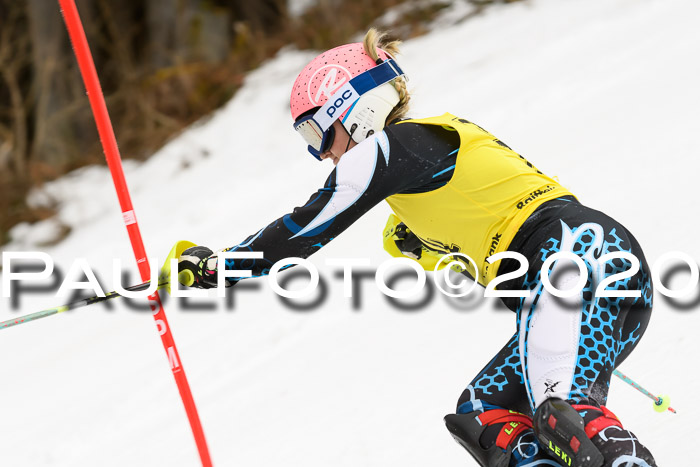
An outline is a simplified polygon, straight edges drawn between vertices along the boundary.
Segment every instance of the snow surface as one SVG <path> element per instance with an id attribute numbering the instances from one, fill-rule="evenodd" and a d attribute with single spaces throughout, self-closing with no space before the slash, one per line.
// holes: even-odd
<path id="1" fill-rule="evenodd" d="M 699 260 L 697 186 L 700 169 L 697 130 L 700 119 L 699 2 L 690 0 L 534 0 L 491 8 L 481 16 L 406 42 L 400 62 L 411 76 L 414 116 L 430 116 L 448 111 L 479 123 L 576 193 L 584 203 L 607 212 L 628 227 L 641 243 L 651 264 L 663 253 L 678 249 Z M 165 306 L 199 410 L 216 466 L 376 466 L 475 465 L 444 429 L 442 417 L 452 411 L 462 389 L 514 331 L 514 316 L 480 293 L 468 302 L 450 302 L 438 294 L 417 312 L 392 308 L 370 280 L 362 281 L 361 307 L 355 310 L 325 258 L 368 257 L 375 267 L 387 258 L 381 248 L 381 230 L 389 210 L 383 202 L 312 259 L 329 287 L 323 306 L 303 313 L 282 306 L 265 279 L 257 281 L 258 290 L 234 289 L 235 308 L 227 309 L 218 298 L 208 299 L 215 311 L 185 311 L 171 299 Z M 0 422 L 0 461 L 9 466 L 191 466 L 199 463 L 189 427 L 150 313 L 136 312 L 114 299 L 108 308 L 98 305 L 1 331 L 0 353 L 3 357 Z M 287 51 L 252 73 L 236 97 L 207 121 L 184 132 L 146 162 L 125 167 L 147 251 L 162 259 L 176 240 L 187 239 L 216 248 L 232 245 L 305 200 L 331 171 L 329 163 L 315 164 L 292 129 L 287 108 L 289 90 L 297 72 L 315 54 Z M 689 466 L 687 450 L 700 414 L 694 395 L 700 382 L 695 361 L 700 318 L 698 300 L 682 310 L 657 293 L 652 323 L 635 351 L 621 369 L 655 392 L 671 395 L 678 415 L 653 413 L 650 401 L 618 380 L 612 382 L 609 405 L 654 453 L 661 466 Z M 134 271 L 132 254 L 106 168 L 87 167 L 48 185 L 33 201 L 52 198 L 61 202 L 57 218 L 39 225 L 17 227 L 14 241 L 2 250 L 45 250 L 65 273 L 76 256 L 86 258 L 107 290 L 113 290 L 112 258 L 119 258 Z M 67 299 L 25 291 L 15 312 L 3 298 L 0 320 L 61 304 Z M 69 236 L 54 247 L 40 247 L 62 223 L 73 228 Z"/>

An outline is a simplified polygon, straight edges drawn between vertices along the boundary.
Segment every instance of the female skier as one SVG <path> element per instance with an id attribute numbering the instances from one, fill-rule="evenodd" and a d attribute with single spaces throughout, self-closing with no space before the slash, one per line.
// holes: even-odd
<path id="1" fill-rule="evenodd" d="M 265 275 L 276 261 L 289 257 L 308 257 L 328 243 L 383 199 L 394 209 L 385 234 L 385 245 L 392 254 L 412 257 L 426 266 L 435 254 L 462 253 L 473 259 L 478 267 L 466 269 L 482 286 L 499 277 L 499 289 L 529 295 L 502 299 L 516 314 L 516 333 L 463 391 L 455 413 L 444 418 L 451 435 L 483 466 L 656 466 L 652 456 L 605 406 L 612 371 L 631 353 L 647 326 L 653 301 L 649 270 L 638 242 L 615 220 L 578 202 L 574 195 L 480 126 L 450 114 L 422 119 L 405 119 L 409 98 L 402 70 L 393 58 L 399 47 L 371 28 L 362 43 L 345 44 L 316 56 L 298 76 L 291 91 L 291 110 L 295 130 L 304 138 L 312 155 L 318 160 L 331 159 L 335 167 L 324 184 L 304 205 L 279 218 L 235 246 L 222 251 L 264 251 L 264 258 L 252 260 L 225 260 L 225 269 L 249 269 L 254 277 Z M 218 257 L 209 248 L 198 246 L 188 249 L 179 257 L 179 269 L 193 272 L 193 287 L 208 288 L 217 286 Z M 544 281 L 550 276 L 560 291 L 586 280 L 581 293 L 566 300 L 558 299 Z M 509 258 L 491 263 L 486 258 L 502 252 L 519 253 L 526 259 Z M 517 278 L 502 281 L 504 275 L 516 271 L 522 264 L 528 264 Z M 630 269 L 633 274 L 625 278 L 605 279 Z M 619 296 L 602 298 L 600 287 Z M 543 278 L 541 268 L 556 253 L 558 261 L 549 261 Z"/>

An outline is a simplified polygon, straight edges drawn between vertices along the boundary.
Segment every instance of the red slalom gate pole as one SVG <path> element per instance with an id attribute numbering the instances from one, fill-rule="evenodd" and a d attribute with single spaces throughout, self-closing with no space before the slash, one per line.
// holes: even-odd
<path id="1" fill-rule="evenodd" d="M 108 166 L 110 170 L 127 230 L 141 277 L 144 282 L 150 279 L 150 268 L 142 238 L 134 212 L 123 170 L 118 147 L 96 71 L 84 31 L 74 0 L 58 0 L 59 2 L 86 89 Z M 203 467 L 211 467 L 212 463 L 195 403 L 170 330 L 158 291 L 148 297 L 154 318 L 187 414 Z"/>

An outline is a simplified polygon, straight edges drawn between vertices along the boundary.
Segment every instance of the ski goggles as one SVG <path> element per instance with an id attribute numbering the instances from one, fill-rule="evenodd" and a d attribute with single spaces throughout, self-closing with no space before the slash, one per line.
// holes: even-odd
<path id="1" fill-rule="evenodd" d="M 329 98 L 327 102 L 314 113 L 300 117 L 294 124 L 295 131 L 302 136 L 308 145 L 308 150 L 316 159 L 321 160 L 320 156 L 330 148 L 334 140 L 335 132 L 332 125 L 342 114 L 352 107 L 361 96 L 371 90 L 405 74 L 393 59 L 389 59 L 353 78 L 343 85 Z"/>
<path id="2" fill-rule="evenodd" d="M 297 133 L 301 135 L 308 145 L 308 150 L 316 159 L 321 160 L 320 155 L 329 150 L 333 142 L 335 134 L 335 130 L 332 125 L 324 131 L 314 118 L 314 113 L 300 117 L 294 124 L 294 128 Z"/>

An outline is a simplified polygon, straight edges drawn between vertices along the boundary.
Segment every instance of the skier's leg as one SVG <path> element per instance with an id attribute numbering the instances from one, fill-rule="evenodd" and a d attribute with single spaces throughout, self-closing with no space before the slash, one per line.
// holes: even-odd
<path id="1" fill-rule="evenodd" d="M 625 230 L 626 235 L 631 245 L 631 253 L 638 258 L 640 265 L 640 273 L 632 278 L 626 290 L 640 290 L 642 295 L 638 298 L 627 299 L 622 305 L 622 309 L 616 321 L 620 334 L 620 338 L 616 340 L 618 347 L 614 365 L 615 369 L 620 366 L 636 346 L 647 327 L 652 309 L 652 284 L 650 277 L 649 268 L 641 248 L 632 234 Z M 609 385 L 612 377 L 613 368 L 608 365 L 599 375 L 592 387 L 590 397 L 600 405 L 606 405 Z"/>
<path id="2" fill-rule="evenodd" d="M 542 453 L 532 430 L 532 420 L 520 364 L 517 335 L 516 333 L 494 358 L 465 389 L 458 402 L 457 413 L 445 417 L 447 428 L 456 440 L 483 466 L 496 466 L 500 467 L 536 465 L 541 466 L 554 466 L 558 464 Z"/>
<path id="3" fill-rule="evenodd" d="M 612 369 L 606 367 L 606 371 L 602 371 L 592 388 L 589 400 L 593 400 L 594 406 L 573 405 L 585 422 L 586 432 L 605 458 L 605 465 L 611 465 L 634 466 L 652 466 L 656 465 L 652 455 L 638 440 L 633 433 L 623 428 L 622 424 L 612 412 L 606 408 L 607 392 L 612 374 Z M 620 335 L 618 351 L 614 364 L 616 368 L 622 363 L 636 346 L 649 321 L 652 305 L 652 291 L 648 273 L 649 269 L 640 246 L 630 233 L 626 232 L 633 254 L 640 260 L 640 275 L 633 278 L 629 290 L 642 290 L 640 298 L 628 299 L 622 303 L 621 312 L 618 318 Z"/>
<path id="4" fill-rule="evenodd" d="M 522 306 L 519 316 L 519 343 L 525 377 L 525 384 L 532 410 L 536 410 L 534 421 L 538 438 L 563 465 L 603 465 L 599 463 L 586 463 L 577 456 L 579 451 L 585 455 L 591 447 L 590 438 L 605 458 L 605 466 L 616 464 L 624 459 L 624 465 L 654 466 L 653 457 L 603 406 L 613 369 L 632 349 L 645 329 L 651 307 L 651 285 L 646 264 L 641 251 L 631 235 L 621 226 L 606 216 L 578 205 L 572 205 L 587 222 L 576 222 L 576 218 L 567 217 L 561 221 L 560 235 L 553 236 L 538 253 L 539 264 L 532 265 L 525 282 L 533 294 Z M 559 299 L 543 287 L 539 267 L 550 255 L 560 251 L 573 253 L 584 260 L 588 270 L 588 280 L 582 294 L 569 299 Z M 615 281 L 608 285 L 607 290 L 641 290 L 641 297 L 601 297 L 595 293 L 598 284 L 605 278 L 629 269 L 630 262 L 620 258 L 601 263 L 597 261 L 600 256 L 619 251 L 631 252 L 640 260 L 640 270 L 633 277 Z M 570 289 L 578 281 L 579 271 L 570 269 L 571 261 L 554 262 L 549 275 L 559 290 Z M 579 408 L 584 417 L 577 419 L 574 409 L 555 402 L 560 399 Z"/>

